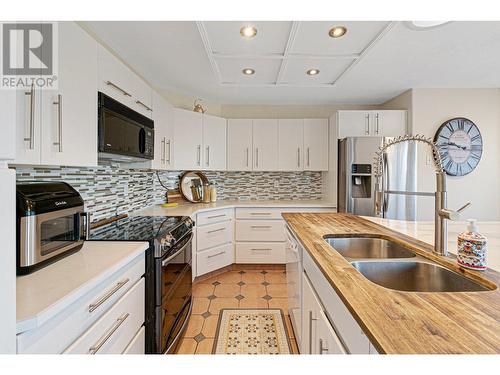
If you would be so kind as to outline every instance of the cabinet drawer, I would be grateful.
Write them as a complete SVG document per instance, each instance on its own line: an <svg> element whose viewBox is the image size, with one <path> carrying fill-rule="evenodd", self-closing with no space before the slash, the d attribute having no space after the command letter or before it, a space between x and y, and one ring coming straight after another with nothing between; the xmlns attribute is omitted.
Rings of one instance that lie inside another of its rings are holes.
<svg viewBox="0 0 500 375"><path fill-rule="evenodd" d="M202 251L213 247L222 245L233 241L233 221L226 221L224 222L203 226L197 228L197 251Z"/></svg>
<svg viewBox="0 0 500 375"><path fill-rule="evenodd" d="M125 349L122 354L144 354L145 352L145 328L143 325Z"/></svg>
<svg viewBox="0 0 500 375"><path fill-rule="evenodd" d="M234 245L230 243L197 253L197 277L213 271L224 267L233 263L234 261Z"/></svg>
<svg viewBox="0 0 500 375"><path fill-rule="evenodd" d="M236 241L267 242L278 242L285 241L284 228L284 220L236 220L236 224L235 228L236 232Z"/></svg>
<svg viewBox="0 0 500 375"><path fill-rule="evenodd" d="M253 243L236 243L235 253L236 259L236 263L245 264L251 264L255 263L260 264L281 264L285 263L285 243L268 242L255 242Z"/></svg>
<svg viewBox="0 0 500 375"><path fill-rule="evenodd" d="M142 277L121 299L91 327L69 347L63 352L66 354L121 354L132 340L144 322L145 291L144 289L145 281Z"/></svg>
<svg viewBox="0 0 500 375"><path fill-rule="evenodd" d="M369 354L370 350L370 343L367 337L363 332L358 324L340 298L336 293L314 262L309 254L306 250L302 250L303 256L304 269L308 276L326 311L327 315L331 318L330 320L350 354Z"/></svg>
<svg viewBox="0 0 500 375"><path fill-rule="evenodd" d="M239 219L282 219L281 215L282 209L278 208L236 208L236 218Z"/></svg>
<svg viewBox="0 0 500 375"><path fill-rule="evenodd" d="M60 353L66 348L100 317L141 278L145 271L145 262L144 253L78 300L77 300L55 317L38 328L17 335L17 347L18 353L39 353L51 354Z"/></svg>
<svg viewBox="0 0 500 375"><path fill-rule="evenodd" d="M220 210L216 210L197 214L196 225L201 226L229 220L232 220L234 216L234 209L222 209Z"/></svg>

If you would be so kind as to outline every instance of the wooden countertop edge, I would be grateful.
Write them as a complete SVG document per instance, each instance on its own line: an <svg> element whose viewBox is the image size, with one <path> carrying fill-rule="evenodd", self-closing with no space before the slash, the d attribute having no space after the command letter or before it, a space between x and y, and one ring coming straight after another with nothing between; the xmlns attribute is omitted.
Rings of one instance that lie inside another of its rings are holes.
<svg viewBox="0 0 500 375"><path fill-rule="evenodd" d="M460 268L453 259L437 256L431 253L432 247L423 242L357 216L346 214L324 213L283 213L283 217L314 261L346 306L379 353L500 353L499 336L494 331L499 329L500 314L496 311L500 308L500 296L499 289L483 292L435 293L404 292L388 289L373 283L357 272L351 264L337 252L333 252L323 238L327 233L315 234L310 229L305 239L300 232L308 229L303 223L295 227L295 221L314 214L315 220L341 218L352 220L366 228L364 231L352 230L345 232L329 233L339 236L346 236L362 234L378 236L395 241L411 248L418 254L456 272L473 279L488 287L493 288L500 284L500 273L490 269L485 272L471 271ZM444 342L441 350L427 350L426 343L421 343L416 347L388 343L387 335L381 334L374 323L375 319L370 321L356 310L361 310L352 296L342 290L342 279L331 275L323 263L329 264L334 259L336 266L342 269L345 284L347 271L349 280L359 286L356 291L367 293L372 292L383 298L385 303L409 303L419 306L412 311L405 311L407 316L419 310L427 310L437 315L417 315L418 320L409 323L421 323L431 336L443 336L449 340ZM484 302L485 297L494 301L490 314L474 306L469 305L465 306L472 311L466 316L457 316L453 319L443 313L443 299L449 299L458 305L464 305L464 299L477 303ZM481 338L487 336L490 340L482 343L476 332L472 333L466 331L466 327L457 323L457 320L464 320L463 324L476 327L466 319L471 316L476 317L476 323L492 327L493 337L487 329ZM462 340L453 340L448 331L460 336ZM457 302L456 296L464 297ZM439 330L446 325L447 331ZM464 345L467 340L473 345Z"/></svg>

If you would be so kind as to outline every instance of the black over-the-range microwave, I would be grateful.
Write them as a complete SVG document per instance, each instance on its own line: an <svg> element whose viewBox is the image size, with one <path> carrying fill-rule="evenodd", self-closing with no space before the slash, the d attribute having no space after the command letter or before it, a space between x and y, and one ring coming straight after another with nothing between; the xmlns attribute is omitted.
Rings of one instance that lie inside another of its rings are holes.
<svg viewBox="0 0 500 375"><path fill-rule="evenodd" d="M120 161L141 161L154 158L154 124L153 120L135 111L101 92L98 92L98 144L99 158L104 159Z"/></svg>

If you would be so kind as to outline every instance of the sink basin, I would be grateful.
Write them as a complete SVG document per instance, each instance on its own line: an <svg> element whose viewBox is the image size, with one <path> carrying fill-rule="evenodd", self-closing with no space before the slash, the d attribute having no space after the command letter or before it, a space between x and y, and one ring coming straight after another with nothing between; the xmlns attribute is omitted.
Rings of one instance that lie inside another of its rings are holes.
<svg viewBox="0 0 500 375"><path fill-rule="evenodd" d="M406 248L394 242L380 238L370 237L353 237L329 238L325 238L326 242L340 253L343 257L354 259L372 259L408 258L415 257L414 253Z"/></svg>
<svg viewBox="0 0 500 375"><path fill-rule="evenodd" d="M437 265L427 263L411 261L379 261L377 262L365 261L363 262L352 262L352 265L363 275L372 282L387 288L401 291L416 292L461 292L488 291L489 289L462 276Z"/></svg>

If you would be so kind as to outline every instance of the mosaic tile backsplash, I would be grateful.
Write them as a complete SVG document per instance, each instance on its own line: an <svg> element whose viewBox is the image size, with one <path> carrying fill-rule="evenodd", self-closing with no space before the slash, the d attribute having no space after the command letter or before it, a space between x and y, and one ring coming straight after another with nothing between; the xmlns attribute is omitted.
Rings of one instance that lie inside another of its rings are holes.
<svg viewBox="0 0 500 375"><path fill-rule="evenodd" d="M36 167L16 167L17 180L64 181L72 185L82 196L85 202L85 209L91 213L91 218L93 222L120 214L126 213L153 205L165 202L165 190L159 183L155 172L147 169L126 169L119 166L110 164L91 168L69 167L54 167L50 168ZM207 171L205 173L210 181L217 183L218 200L278 200L282 199L291 200L309 199L314 200L322 198L322 172L221 172ZM160 171L159 175L164 184L169 188L174 189L178 187L179 177L182 171Z"/></svg>

